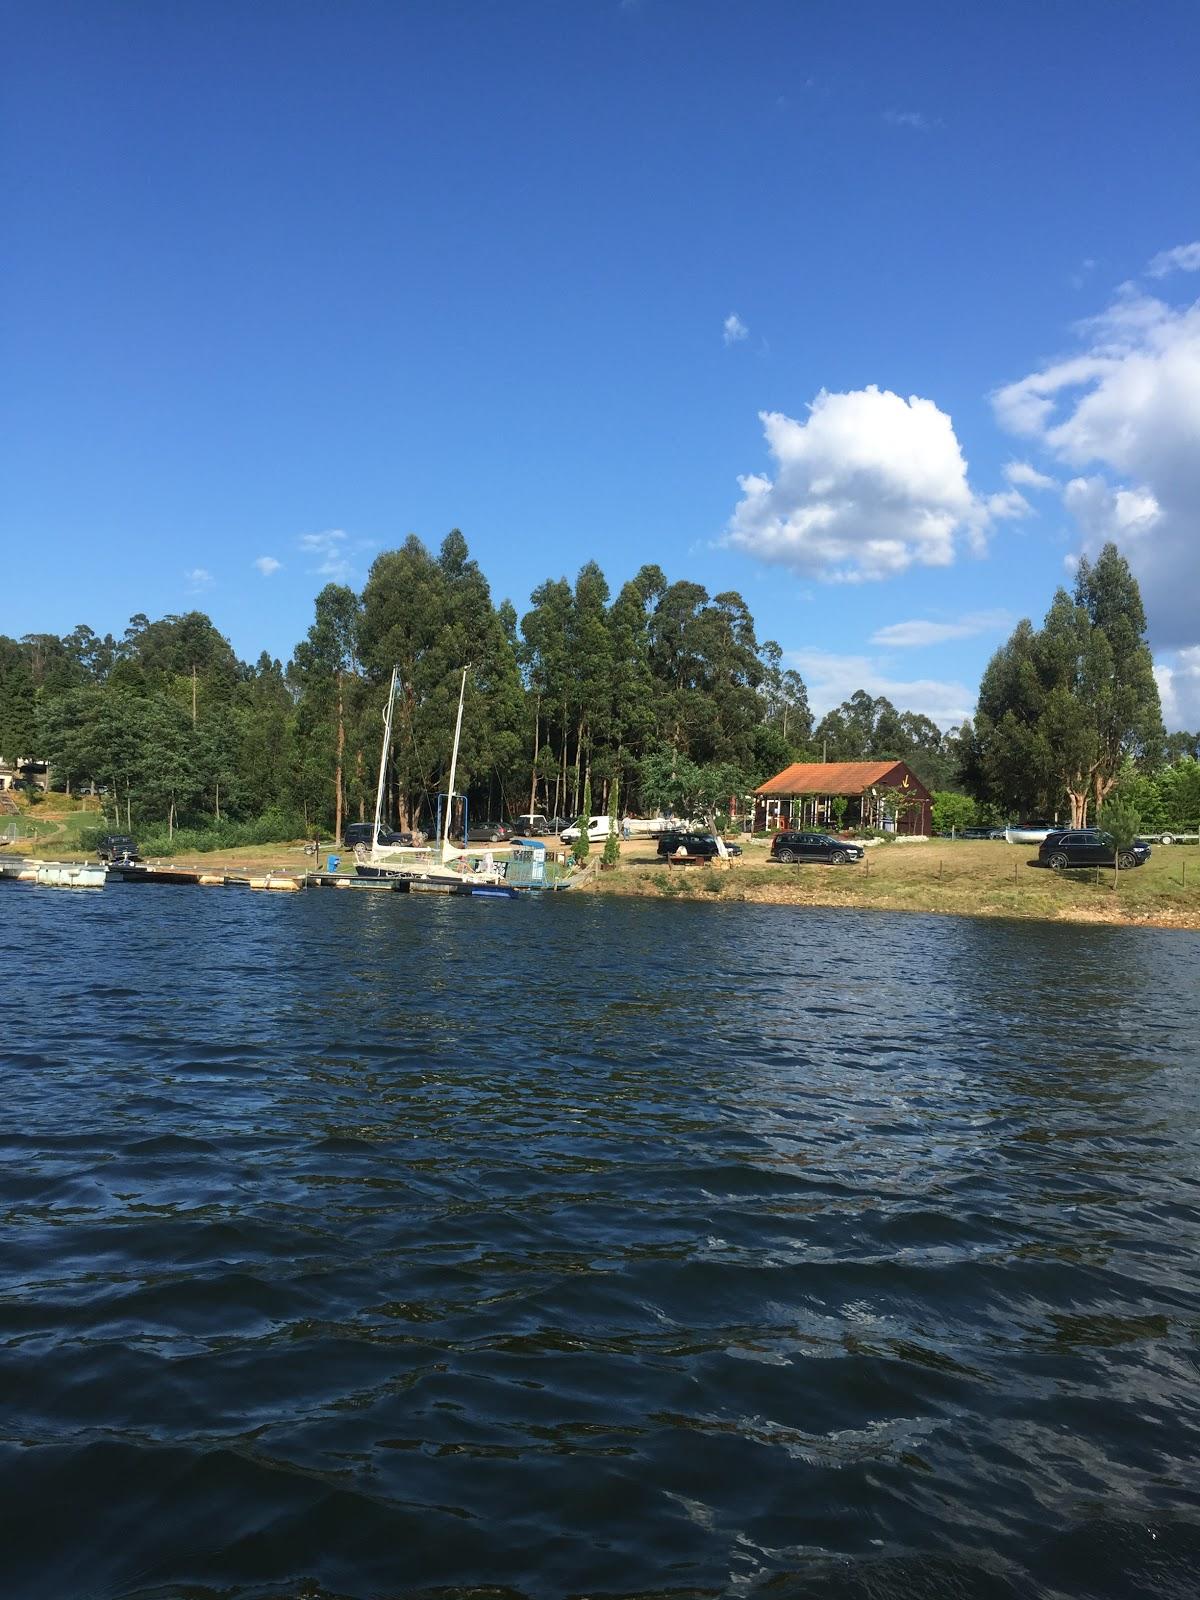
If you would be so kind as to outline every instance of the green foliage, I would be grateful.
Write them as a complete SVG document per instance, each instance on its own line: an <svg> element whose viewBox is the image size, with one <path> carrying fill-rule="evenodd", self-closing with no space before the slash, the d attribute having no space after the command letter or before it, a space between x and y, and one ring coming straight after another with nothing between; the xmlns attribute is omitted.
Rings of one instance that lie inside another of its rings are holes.
<svg viewBox="0 0 1200 1600"><path fill-rule="evenodd" d="M609 818L609 834L605 841L602 859L605 866L614 867L618 864L620 856L620 836L618 830L618 814L619 780L614 778L610 791Z"/></svg>
<svg viewBox="0 0 1200 1600"><path fill-rule="evenodd" d="M1104 829L1112 834L1117 848L1121 849L1130 845L1142 827L1142 819L1139 812L1129 803L1109 796L1101 810L1101 823Z"/></svg>
<svg viewBox="0 0 1200 1600"><path fill-rule="evenodd" d="M1193 829L1200 827L1200 760L1185 758L1159 773L1158 784L1165 821Z"/></svg>
<svg viewBox="0 0 1200 1600"><path fill-rule="evenodd" d="M307 836L304 818L296 814L269 812L260 817L241 822L227 821L176 828L173 833L162 827L137 830L137 840L141 854L148 858L158 858L162 856L212 852L250 846L299 841ZM81 841L86 849L93 850L102 834L110 829L89 830L86 844L81 833Z"/></svg>
<svg viewBox="0 0 1200 1600"><path fill-rule="evenodd" d="M937 832L945 833L971 826L975 822L976 804L969 796L953 791L940 791L933 794L931 807L932 825Z"/></svg>
<svg viewBox="0 0 1200 1600"><path fill-rule="evenodd" d="M746 774L730 762L712 762L700 765L666 747L649 752L641 764L641 786L644 799L650 808L689 820L713 817L719 810L728 808L730 800L745 794L750 786Z"/></svg>
<svg viewBox="0 0 1200 1600"><path fill-rule="evenodd" d="M1085 823L1090 805L1100 808L1128 759L1152 767L1159 758L1165 738L1139 589L1124 559L1110 543L1094 564L1081 561L1073 595L1058 591L1039 633L1025 620L987 666L981 685L976 719L960 747L960 774L975 796L1019 814L1054 813L1069 799L1074 823Z"/></svg>
<svg viewBox="0 0 1200 1600"><path fill-rule="evenodd" d="M827 714L812 733L810 759L835 761L904 760L929 790L948 787L957 773L956 747L952 736L946 734L930 719L922 714L899 710L885 697L873 697L861 689Z"/></svg>
<svg viewBox="0 0 1200 1600"><path fill-rule="evenodd" d="M432 828L438 791L446 787L461 670L469 668L457 784L468 795L472 817L501 819L528 809L573 816L592 802L581 792L587 772L631 813L667 809L690 819L717 814L793 760L819 758L824 741L831 759L906 759L928 786L950 790L956 770L978 774L980 791L1002 765L1010 791L1033 774L1047 792L1054 782L1051 740L1024 725L1022 705L1000 696L1018 727L999 761L990 723L945 739L931 721L864 692L852 696L814 731L805 685L774 641L759 642L744 598L669 579L657 565L645 565L613 595L595 562L534 587L524 615L494 597L457 529L434 554L415 536L377 556L361 593L330 583L315 596L312 622L287 664L265 655L244 664L204 613L133 618L119 639L81 625L68 634L0 638L0 755L49 759L56 788L103 792L107 810L135 829L210 821L247 825L265 811L297 818L299 833L332 832L338 816L369 818L374 807L383 706L393 665L401 679L385 776L386 824ZM1104 559L1086 573L1085 612L1119 616L1121 585ZM1117 715L1123 678L1115 654L1107 705ZM1040 695L1039 661L1019 659L1013 671L1030 672ZM1177 755L1199 749L1181 735Z"/></svg>
<svg viewBox="0 0 1200 1600"><path fill-rule="evenodd" d="M590 853L590 842L588 838L588 829L591 811L591 784L590 775L585 778L583 792L582 813L578 820L579 834L572 847L572 855L577 865L583 865L588 860Z"/></svg>

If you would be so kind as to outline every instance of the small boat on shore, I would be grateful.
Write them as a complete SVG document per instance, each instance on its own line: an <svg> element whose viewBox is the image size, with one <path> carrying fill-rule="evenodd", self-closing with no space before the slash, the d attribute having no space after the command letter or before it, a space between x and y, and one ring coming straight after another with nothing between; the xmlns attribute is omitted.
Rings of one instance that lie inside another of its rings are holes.
<svg viewBox="0 0 1200 1600"><path fill-rule="evenodd" d="M1063 824L1048 822L1023 822L1006 826L1004 836L1007 842L1019 844L1041 844L1049 834L1063 828Z"/></svg>

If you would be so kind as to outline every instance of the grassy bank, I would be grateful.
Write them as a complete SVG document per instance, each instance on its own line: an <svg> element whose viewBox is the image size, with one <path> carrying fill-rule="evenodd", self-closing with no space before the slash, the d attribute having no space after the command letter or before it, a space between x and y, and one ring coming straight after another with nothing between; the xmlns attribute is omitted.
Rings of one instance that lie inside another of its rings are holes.
<svg viewBox="0 0 1200 1600"><path fill-rule="evenodd" d="M769 863L767 840L745 841L743 857L732 867L667 868L656 855L653 840L623 842L619 866L589 878L585 892L743 903L826 906L1200 929L1200 846L1156 847L1146 866L1114 877L1112 869L1086 869L1057 873L1036 865L1036 848L1012 846L996 841L933 841L917 844L882 844L870 850L863 864L832 867L819 864L784 866ZM275 870L301 873L323 865L331 846L324 846L318 858L305 854L303 842L245 844L199 852L177 837L175 849L161 852L162 858L207 870ZM13 853L51 858L81 858L88 853L79 847L80 824L94 825L95 817L59 817L54 831L14 847ZM342 851L342 871L353 871L351 852Z"/></svg>
<svg viewBox="0 0 1200 1600"><path fill-rule="evenodd" d="M821 864L786 866L769 863L766 840L744 844L744 856L730 869L711 867L667 868L655 857L652 846L638 841L625 845L619 869L598 875L595 892L790 905L845 906L972 915L1200 928L1200 848L1193 846L1158 847L1144 867L1115 875L1111 869L1081 869L1059 873L1036 865L1036 848L1011 846L999 841L933 841L925 843L879 845L862 864L831 867Z"/></svg>

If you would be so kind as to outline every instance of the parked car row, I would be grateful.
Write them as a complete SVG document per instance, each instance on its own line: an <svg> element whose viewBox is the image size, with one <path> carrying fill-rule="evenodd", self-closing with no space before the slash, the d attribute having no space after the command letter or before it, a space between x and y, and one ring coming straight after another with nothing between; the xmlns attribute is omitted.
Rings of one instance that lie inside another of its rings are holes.
<svg viewBox="0 0 1200 1600"><path fill-rule="evenodd" d="M579 838L582 824L586 819L587 837L591 843L601 843L608 837L613 821L607 814L592 815L585 819L529 813L518 815L512 822L484 821L471 824L467 832L467 841L501 843L514 837L535 838L558 836L565 843L573 843ZM669 824L662 818L622 818L617 821L617 832L623 837L660 837ZM373 824L354 823L343 832L346 846L360 844L370 845ZM415 836L380 827L379 839L380 844L410 844Z"/></svg>
<svg viewBox="0 0 1200 1600"><path fill-rule="evenodd" d="M343 847L352 848L359 845L371 847L374 830L374 823L356 822L345 826L343 830ZM382 846L410 846L420 841L421 836L409 831L399 831L380 826L378 834L378 844Z"/></svg>
<svg viewBox="0 0 1200 1600"><path fill-rule="evenodd" d="M558 816L550 816L535 813L517 815L513 826L518 836L536 838L559 834L570 825L570 819Z"/></svg>

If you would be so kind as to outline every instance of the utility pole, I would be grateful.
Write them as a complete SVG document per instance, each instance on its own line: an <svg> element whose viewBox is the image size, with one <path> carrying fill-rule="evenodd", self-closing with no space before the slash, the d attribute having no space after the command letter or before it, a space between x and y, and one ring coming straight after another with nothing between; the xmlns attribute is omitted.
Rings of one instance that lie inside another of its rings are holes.
<svg viewBox="0 0 1200 1600"><path fill-rule="evenodd" d="M193 662L192 671L192 724L194 730L197 722L197 673L196 666Z"/></svg>

